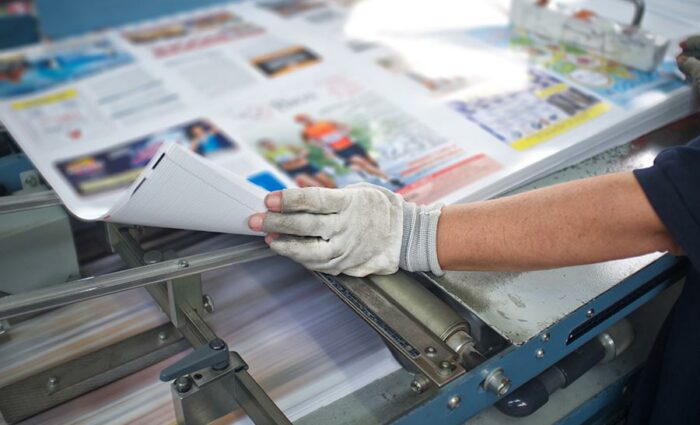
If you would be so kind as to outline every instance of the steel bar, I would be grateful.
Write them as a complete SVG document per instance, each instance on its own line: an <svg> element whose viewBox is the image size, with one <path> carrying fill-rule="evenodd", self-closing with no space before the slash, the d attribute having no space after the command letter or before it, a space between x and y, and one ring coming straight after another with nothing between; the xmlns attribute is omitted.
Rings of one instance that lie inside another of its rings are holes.
<svg viewBox="0 0 700 425"><path fill-rule="evenodd" d="M55 192L50 190L24 195L6 196L0 197L0 214L9 213L53 206L58 206L63 204Z"/></svg>
<svg viewBox="0 0 700 425"><path fill-rule="evenodd" d="M179 277L189 276L235 264L243 263L269 257L275 254L261 240L228 248L148 265L141 266L100 276L87 278L54 286L44 289L0 298L0 320L29 313L42 311L114 293L155 284Z"/></svg>

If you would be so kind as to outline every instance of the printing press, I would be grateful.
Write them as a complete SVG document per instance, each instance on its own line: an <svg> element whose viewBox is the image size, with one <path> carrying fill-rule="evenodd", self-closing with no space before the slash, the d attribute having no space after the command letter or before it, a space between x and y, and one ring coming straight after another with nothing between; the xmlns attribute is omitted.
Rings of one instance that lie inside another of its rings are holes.
<svg viewBox="0 0 700 425"><path fill-rule="evenodd" d="M258 238L142 227L125 224L80 222L69 216L7 132L0 132L0 176L7 193L0 198L0 261L4 269L0 290L0 414L5 423L235 423L276 424L549 424L606 424L620 419L632 385L650 350L654 337L680 289L687 262L682 258L659 254L592 265L524 273L449 272L443 277L399 271L396 275L359 278L312 273L276 255ZM665 147L681 144L700 131L697 115L515 189L521 191L577 178L645 167Z"/></svg>

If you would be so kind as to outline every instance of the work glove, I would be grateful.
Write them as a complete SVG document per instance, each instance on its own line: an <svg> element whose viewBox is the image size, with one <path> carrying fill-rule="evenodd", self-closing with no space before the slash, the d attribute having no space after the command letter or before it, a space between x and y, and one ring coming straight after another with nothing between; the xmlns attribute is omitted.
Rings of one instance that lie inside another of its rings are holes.
<svg viewBox="0 0 700 425"><path fill-rule="evenodd" d="M679 68L693 83L695 88L700 92L700 35L690 37L680 44L682 51L677 60Z"/></svg>
<svg viewBox="0 0 700 425"><path fill-rule="evenodd" d="M400 267L409 271L431 271L438 275L443 273L438 262L436 250L437 225L442 205L420 206L406 201L400 196L384 188L360 182L342 189L311 188L289 189L269 194L266 199L267 213L253 215L248 222L252 230L268 232L266 239L273 251L297 261L309 269L334 275L343 274L360 277L372 274L393 274Z"/></svg>

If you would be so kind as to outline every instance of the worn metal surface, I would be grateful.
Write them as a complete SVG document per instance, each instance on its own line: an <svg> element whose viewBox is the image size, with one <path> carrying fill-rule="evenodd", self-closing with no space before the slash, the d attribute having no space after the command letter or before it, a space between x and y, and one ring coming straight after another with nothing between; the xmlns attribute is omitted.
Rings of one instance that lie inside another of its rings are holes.
<svg viewBox="0 0 700 425"><path fill-rule="evenodd" d="M442 278L431 277L442 288L506 338L516 344L524 343L581 306L609 290L622 280L658 258L661 254L652 254L635 258L598 264L524 273L462 272L449 272ZM581 178L648 167L659 152L667 147L684 143L700 132L700 117L696 116L653 133L637 141L610 150L602 154L524 186L510 193L515 193Z"/></svg>
<svg viewBox="0 0 700 425"><path fill-rule="evenodd" d="M0 411L7 422L12 424L71 399L159 362L188 348L188 344L171 324L166 324L122 341L44 371L30 377L0 388Z"/></svg>

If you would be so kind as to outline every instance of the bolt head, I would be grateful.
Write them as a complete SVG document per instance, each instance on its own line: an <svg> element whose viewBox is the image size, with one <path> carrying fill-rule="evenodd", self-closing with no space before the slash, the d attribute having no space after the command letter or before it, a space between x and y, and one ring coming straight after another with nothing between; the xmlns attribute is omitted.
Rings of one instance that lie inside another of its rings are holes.
<svg viewBox="0 0 700 425"><path fill-rule="evenodd" d="M52 376L48 378L47 382L47 386L50 388L52 388L56 386L58 382L58 378L54 376Z"/></svg>
<svg viewBox="0 0 700 425"><path fill-rule="evenodd" d="M209 342L209 347L213 349L214 350L222 350L226 348L226 344L222 339L218 338L215 339Z"/></svg>
<svg viewBox="0 0 700 425"><path fill-rule="evenodd" d="M185 260L180 260L178 263L178 267L181 268L188 268L189 266L189 262Z"/></svg>
<svg viewBox="0 0 700 425"><path fill-rule="evenodd" d="M180 393L185 393L189 391L192 387L192 381L189 376L183 376L178 378L174 381L175 389Z"/></svg>
<svg viewBox="0 0 700 425"><path fill-rule="evenodd" d="M538 348L535 353L536 358L540 359L544 357L545 356L545 352L544 349L540 348Z"/></svg>
<svg viewBox="0 0 700 425"><path fill-rule="evenodd" d="M425 389L422 383L417 380L413 380L410 386L411 390L417 393L422 393Z"/></svg>
<svg viewBox="0 0 700 425"><path fill-rule="evenodd" d="M164 341L168 339L168 336L166 332L164 331L162 331L158 333L158 337L159 341Z"/></svg>
<svg viewBox="0 0 700 425"><path fill-rule="evenodd" d="M214 305L213 300L210 296L205 294L202 301L204 310L208 313L213 313L215 309Z"/></svg>
<svg viewBox="0 0 700 425"><path fill-rule="evenodd" d="M450 410L454 410L460 406L461 402L461 397L458 395L453 395L448 401L447 405Z"/></svg>
<svg viewBox="0 0 700 425"><path fill-rule="evenodd" d="M541 339L542 342L546 342L550 340L550 335L549 333L545 333L543 334L542 334L540 339Z"/></svg>
<svg viewBox="0 0 700 425"><path fill-rule="evenodd" d="M595 315L595 310L593 308L589 309L586 313L586 317L589 318L593 317L594 313Z"/></svg>
<svg viewBox="0 0 700 425"><path fill-rule="evenodd" d="M428 355L432 355L436 354L436 350L435 347L431 346L427 346L429 347L426 347L425 351Z"/></svg>

